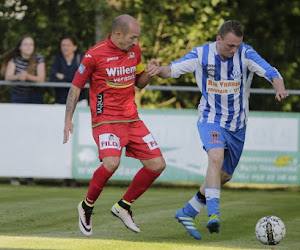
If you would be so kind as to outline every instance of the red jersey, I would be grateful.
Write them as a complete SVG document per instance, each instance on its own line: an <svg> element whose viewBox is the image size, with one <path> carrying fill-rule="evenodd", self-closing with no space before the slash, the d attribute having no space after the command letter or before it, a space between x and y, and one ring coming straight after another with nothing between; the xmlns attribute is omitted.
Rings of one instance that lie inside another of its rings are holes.
<svg viewBox="0 0 300 250"><path fill-rule="evenodd" d="M72 82L76 87L83 88L87 81L89 81L90 87L90 106L92 117L92 123L93 127L102 124L100 123L119 122L129 122L139 120L139 118L136 105L134 101L135 93L135 82L137 74L141 74L144 70L141 60L141 50L139 45L135 45L128 51L124 51L119 48L111 41L109 36L106 40L97 44L86 52Z"/></svg>

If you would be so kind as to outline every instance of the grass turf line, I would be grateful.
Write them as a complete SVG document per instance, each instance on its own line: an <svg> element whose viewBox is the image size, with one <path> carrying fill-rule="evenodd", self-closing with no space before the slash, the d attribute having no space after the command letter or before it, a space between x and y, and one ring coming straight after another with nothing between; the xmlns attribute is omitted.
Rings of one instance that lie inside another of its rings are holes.
<svg viewBox="0 0 300 250"><path fill-rule="evenodd" d="M0 209L0 248L51 249L268 249L272 247L263 245L256 239L254 230L257 221L262 217L268 215L276 215L284 221L287 229L287 236L275 249L300 249L299 229L300 219L299 209L300 205L300 199L299 192L294 190L276 191L223 189L221 195L221 226L219 234L210 234L205 227L207 220L206 208L198 217L197 226L202 236L202 241L194 240L174 218L174 213L188 201L198 189L192 188L164 188L152 187L138 200L132 206L135 221L141 229L141 233L137 234L125 228L122 222L110 214L110 207L123 196L126 187L106 187L96 203L93 218L93 236L85 237L78 230L77 203L84 198L88 188L70 188L35 186L22 186L16 187L1 184L0 188L1 192Z"/></svg>

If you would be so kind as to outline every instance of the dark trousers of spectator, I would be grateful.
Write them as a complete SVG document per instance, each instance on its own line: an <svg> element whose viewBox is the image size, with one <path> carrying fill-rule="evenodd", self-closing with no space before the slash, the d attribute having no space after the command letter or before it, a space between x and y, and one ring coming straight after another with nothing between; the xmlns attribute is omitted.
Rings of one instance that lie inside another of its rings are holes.
<svg viewBox="0 0 300 250"><path fill-rule="evenodd" d="M12 99L12 103L26 103L39 104L43 104L43 98L42 91L38 88L28 88L22 87L24 88L17 87L19 88L13 88L11 97Z"/></svg>

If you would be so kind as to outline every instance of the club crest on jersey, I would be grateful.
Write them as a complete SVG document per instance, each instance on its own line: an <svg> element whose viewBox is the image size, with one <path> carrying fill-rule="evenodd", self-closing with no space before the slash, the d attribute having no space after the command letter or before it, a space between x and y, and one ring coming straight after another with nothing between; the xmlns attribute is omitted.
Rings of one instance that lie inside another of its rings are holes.
<svg viewBox="0 0 300 250"><path fill-rule="evenodd" d="M109 149L114 149L121 150L120 142L120 138L115 135L115 134L110 133L107 133L99 135L99 144L100 150Z"/></svg>
<svg viewBox="0 0 300 250"><path fill-rule="evenodd" d="M214 77L215 77L216 73L216 66L213 64L207 64L206 69L209 76Z"/></svg>
<svg viewBox="0 0 300 250"><path fill-rule="evenodd" d="M128 58L126 59L130 59L135 57L135 53L133 52L128 52Z"/></svg>
<svg viewBox="0 0 300 250"><path fill-rule="evenodd" d="M234 67L232 71L232 74L230 76L231 78L236 80L237 79L241 79L242 75L240 71L239 67Z"/></svg>
<svg viewBox="0 0 300 250"><path fill-rule="evenodd" d="M82 63L81 63L78 69L79 73L82 74L83 74L86 68Z"/></svg>

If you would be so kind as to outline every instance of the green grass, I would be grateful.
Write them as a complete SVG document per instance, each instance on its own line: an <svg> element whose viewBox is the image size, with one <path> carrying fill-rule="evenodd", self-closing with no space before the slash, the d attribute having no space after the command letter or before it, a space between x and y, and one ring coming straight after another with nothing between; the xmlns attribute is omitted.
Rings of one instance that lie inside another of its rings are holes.
<svg viewBox="0 0 300 250"><path fill-rule="evenodd" d="M151 187L133 206L134 218L142 232L137 234L127 229L120 220L112 216L110 212L111 206L122 197L126 188L108 186L103 191L96 204L93 217L93 236L85 237L78 230L77 203L86 196L87 187L73 188L67 187L31 186L22 186L16 187L4 184L0 184L1 197L0 202L0 249L114 249L204 249L272 249L272 247L263 245L256 239L254 230L257 222L261 217L268 215L276 215L284 221L287 229L287 234L283 241L273 249L300 249L300 200L299 191L295 190L251 190L223 189L221 195L221 228L219 234L210 234L205 227L207 220L206 210L202 211L198 218L198 228L203 237L201 241L194 240L173 217L176 210L183 206L197 190L196 188L181 188Z"/></svg>

